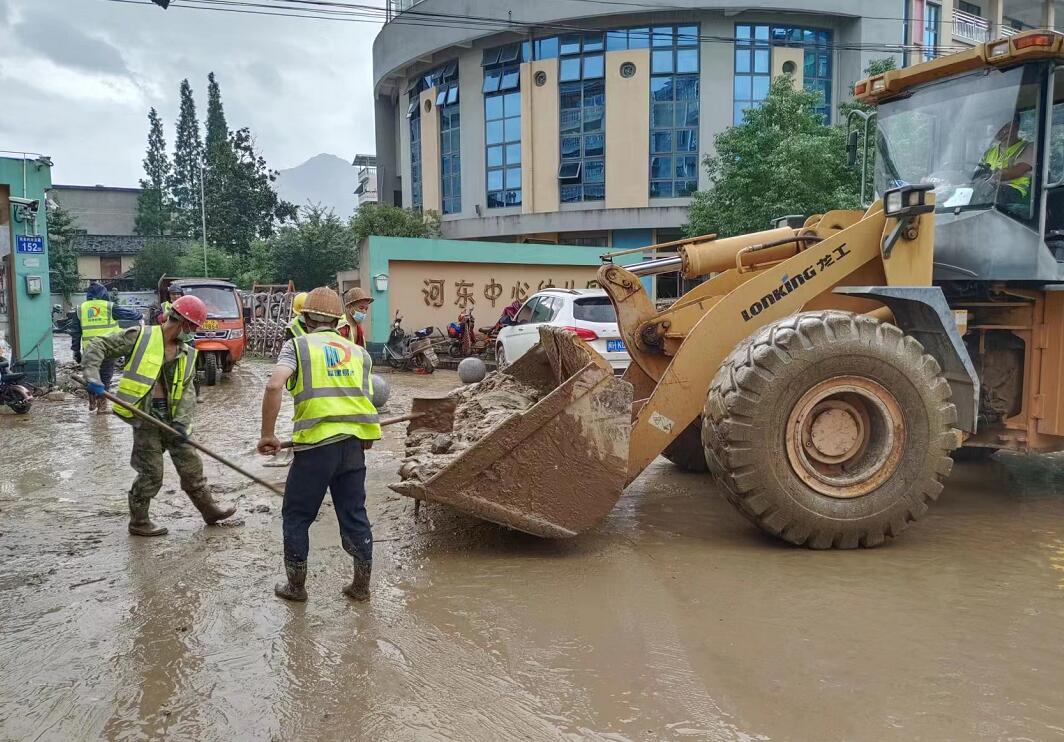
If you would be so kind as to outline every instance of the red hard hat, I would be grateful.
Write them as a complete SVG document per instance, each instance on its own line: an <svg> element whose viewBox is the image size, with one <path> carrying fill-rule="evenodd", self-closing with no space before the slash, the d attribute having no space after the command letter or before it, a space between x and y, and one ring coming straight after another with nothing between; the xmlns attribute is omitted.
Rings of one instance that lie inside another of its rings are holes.
<svg viewBox="0 0 1064 742"><path fill-rule="evenodd" d="M171 305L172 311L178 315L183 319L198 327L207 319L207 308L203 301L198 297L191 295L185 295L176 299Z"/></svg>

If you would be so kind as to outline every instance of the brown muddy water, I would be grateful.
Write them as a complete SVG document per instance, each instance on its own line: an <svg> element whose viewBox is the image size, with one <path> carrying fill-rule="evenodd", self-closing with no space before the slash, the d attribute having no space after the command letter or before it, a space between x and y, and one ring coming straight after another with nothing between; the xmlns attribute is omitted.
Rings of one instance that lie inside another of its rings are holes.
<svg viewBox="0 0 1064 742"><path fill-rule="evenodd" d="M896 542L880 549L842 553L806 551L765 538L731 509L704 476L681 473L661 459L631 487L607 520L595 531L567 542L547 542L427 506L415 522L411 502L387 491L400 462L399 430L371 452L370 507L377 537L373 600L356 606L339 593L350 572L328 504L313 529L308 604L288 605L271 594L280 571L280 498L208 462L211 481L240 507L243 526L205 528L179 489L172 468L151 514L170 528L168 537L140 540L125 533L130 430L114 417L89 416L84 402L39 402L26 417L0 415L0 740L144 739L573 740L1045 740L1064 734L1064 460L999 456L995 463L958 465L937 508ZM265 468L254 450L267 363L251 361L205 395L195 435L269 478L283 479L285 469ZM458 379L441 371L430 378L393 374L392 413L404 410L412 393L443 395Z"/></svg>

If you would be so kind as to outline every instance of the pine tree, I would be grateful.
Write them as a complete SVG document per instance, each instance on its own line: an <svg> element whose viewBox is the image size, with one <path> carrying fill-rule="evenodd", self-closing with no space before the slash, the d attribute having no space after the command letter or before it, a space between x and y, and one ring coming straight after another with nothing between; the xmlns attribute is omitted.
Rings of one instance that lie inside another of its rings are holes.
<svg viewBox="0 0 1064 742"><path fill-rule="evenodd" d="M196 238L201 237L200 189L201 165L203 161L203 146L190 84L186 78L180 84L180 111L177 123L172 175L170 182L170 189L174 210L174 222L173 233Z"/></svg>
<svg viewBox="0 0 1064 742"><path fill-rule="evenodd" d="M78 231L76 221L61 205L48 205L47 214L48 252L52 291L61 294L68 303L72 294L77 291L80 277L78 271L77 256L73 248L73 240Z"/></svg>
<svg viewBox="0 0 1064 742"><path fill-rule="evenodd" d="M240 219L234 192L234 172L236 168L236 158L221 99L220 88L213 72L208 75L208 102L205 147L205 196L208 206L206 214L208 240L231 253L244 253L247 249L247 244L237 244L231 226Z"/></svg>
<svg viewBox="0 0 1064 742"><path fill-rule="evenodd" d="M148 117L150 126L147 153L143 163L146 178L139 180L142 191L138 198L136 219L134 230L136 234L146 236L158 236L168 234L170 230L171 210L168 190L171 170L170 162L166 152L162 123L154 106L149 112Z"/></svg>

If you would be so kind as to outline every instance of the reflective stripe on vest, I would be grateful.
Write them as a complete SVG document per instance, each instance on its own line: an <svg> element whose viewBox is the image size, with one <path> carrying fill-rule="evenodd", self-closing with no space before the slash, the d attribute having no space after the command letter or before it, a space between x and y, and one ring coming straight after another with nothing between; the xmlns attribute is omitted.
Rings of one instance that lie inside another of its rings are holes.
<svg viewBox="0 0 1064 742"><path fill-rule="evenodd" d="M1000 150L1000 145L994 145L984 154L984 161L992 172L999 172L1012 166L1029 144L1026 140L1021 139L1005 149L1004 154ZM1026 198L1029 193L1032 180L1030 175L1025 175L1004 182L1002 184L1017 190L1022 198Z"/></svg>
<svg viewBox="0 0 1064 742"><path fill-rule="evenodd" d="M165 345L161 326L151 325L142 327L132 352L125 366L117 390L117 397L135 407L139 407L142 400L151 393L161 373L165 360ZM189 347L177 360L172 382L168 391L168 399L171 416L175 414L177 404L181 400L185 387L189 385L195 372L196 350ZM124 418L133 418L133 413L115 404L114 413Z"/></svg>
<svg viewBox="0 0 1064 742"><path fill-rule="evenodd" d="M81 344L82 350L86 349L91 341L97 337L115 332L120 329L118 322L114 319L112 302L101 300L89 300L82 303L79 308L79 317L82 334Z"/></svg>
<svg viewBox="0 0 1064 742"><path fill-rule="evenodd" d="M305 327L299 317L294 317L288 325L288 329L292 334L293 338L303 336L307 334Z"/></svg>
<svg viewBox="0 0 1064 742"><path fill-rule="evenodd" d="M371 375L371 360L365 350L333 332L314 332L294 339L298 370L294 383L289 387L295 402L293 440L295 444L308 445L339 435L350 435L365 440L375 440L381 437L378 414L370 399L372 394Z"/></svg>

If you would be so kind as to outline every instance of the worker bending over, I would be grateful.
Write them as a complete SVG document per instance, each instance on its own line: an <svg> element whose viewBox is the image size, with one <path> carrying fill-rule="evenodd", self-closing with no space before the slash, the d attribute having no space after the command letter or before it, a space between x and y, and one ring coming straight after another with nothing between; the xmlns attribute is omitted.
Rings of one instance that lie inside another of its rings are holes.
<svg viewBox="0 0 1064 742"><path fill-rule="evenodd" d="M162 324L136 327L94 339L83 352L82 366L90 394L102 395L105 389L100 377L101 366L108 360L125 356L127 360L117 391L117 397L168 425L179 433L175 436L137 418L122 406L114 406L114 413L134 427L131 465L137 473L129 494L129 533L140 536L158 536L167 533L167 529L149 520L149 504L161 487L163 478L163 452L168 451L180 478L181 486L209 525L234 515L236 507L221 507L214 502L208 489L201 460L187 440L196 407L195 395L190 389L196 366L196 352L191 343L195 330L206 318L207 310L202 300L193 296L182 296L172 303Z"/></svg>
<svg viewBox="0 0 1064 742"><path fill-rule="evenodd" d="M337 322L344 313L337 292L321 286L308 293L302 313L307 334L285 342L263 396L261 434L256 450L265 455L275 455L282 446L274 431L284 387L294 396L293 436L294 460L286 481L282 511L283 549L287 582L275 585L275 593L286 600L305 601L308 595L305 588L310 528L318 513L327 488L330 492L339 524L342 547L354 560L353 580L343 591L356 601L368 599L372 564L372 533L365 507L365 453L381 435L377 412L372 403L371 360L368 352L336 333Z"/></svg>

